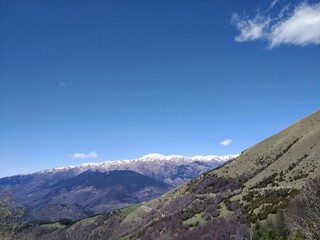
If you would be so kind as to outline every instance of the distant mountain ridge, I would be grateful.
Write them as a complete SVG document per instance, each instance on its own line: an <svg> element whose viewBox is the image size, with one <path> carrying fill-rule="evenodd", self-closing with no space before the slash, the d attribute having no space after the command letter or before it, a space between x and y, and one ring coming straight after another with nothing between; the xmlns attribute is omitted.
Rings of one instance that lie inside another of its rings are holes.
<svg viewBox="0 0 320 240"><path fill-rule="evenodd" d="M0 185L11 187L15 188L15 194L17 203L27 208L27 217L38 219L58 220L60 218L69 218L74 220L85 217L85 214L91 215L112 209L126 206L130 204L146 201L159 196L176 186L192 179L204 172L211 170L225 162L233 159L237 155L219 156L203 156L187 157L175 155L166 156L159 154L150 154L135 160L110 161L99 163L89 163L78 166L72 166L50 169L30 174L0 178Z"/></svg>
<svg viewBox="0 0 320 240"><path fill-rule="evenodd" d="M36 173L40 174L69 172L71 174L76 175L89 170L94 170L102 172L117 170L130 170L148 176L175 186L181 185L183 183L190 180L204 172L211 170L220 165L237 157L237 154L221 156L212 155L206 156L192 156L194 157L175 155L163 155L157 153L149 154L137 159L129 160L125 160L107 161L99 163L87 163L77 166L71 166L49 169Z"/></svg>
<svg viewBox="0 0 320 240"><path fill-rule="evenodd" d="M237 154L221 156L212 155L206 156L192 156L194 157L175 155L163 155L157 153L149 154L137 159L129 160L123 160L107 161L99 163L87 163L77 166L71 166L48 169L38 173L54 173L67 171L77 174L89 170L94 170L102 172L117 170L129 170L137 172L144 175L156 178L157 180L164 181L175 186L177 186L197 176L202 173L212 169L224 163L237 157ZM174 171L181 171L181 168L185 169L185 174L178 174ZM178 177L173 180L172 176Z"/></svg>

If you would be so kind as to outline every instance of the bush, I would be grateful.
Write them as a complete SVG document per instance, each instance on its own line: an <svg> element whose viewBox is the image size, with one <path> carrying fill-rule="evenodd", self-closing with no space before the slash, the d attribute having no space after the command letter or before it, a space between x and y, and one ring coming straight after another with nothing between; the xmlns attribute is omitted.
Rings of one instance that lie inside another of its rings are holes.
<svg viewBox="0 0 320 240"><path fill-rule="evenodd" d="M297 231L308 239L320 239L320 186L320 178L316 179L307 181L299 194L294 198L289 207L289 210L287 216L289 228L293 231Z"/></svg>

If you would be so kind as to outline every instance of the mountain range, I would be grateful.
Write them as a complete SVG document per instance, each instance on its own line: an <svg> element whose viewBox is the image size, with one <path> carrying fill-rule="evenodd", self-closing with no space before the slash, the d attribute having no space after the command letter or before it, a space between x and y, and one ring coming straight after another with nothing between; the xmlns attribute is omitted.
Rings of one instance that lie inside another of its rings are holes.
<svg viewBox="0 0 320 240"><path fill-rule="evenodd" d="M15 232L17 239L128 239L164 239L168 240L195 239L297 239L302 232L286 224L290 219L288 209L292 209L293 199L297 199L302 190L306 191L305 184L320 176L320 112L319 110L282 131L245 150L237 158L209 171L155 199L120 209L114 210L75 222L59 222L47 224L21 226L20 230ZM302 212L303 205L297 205ZM304 226L311 227L307 221Z"/></svg>
<svg viewBox="0 0 320 240"><path fill-rule="evenodd" d="M70 166L66 167L49 169L31 174L6 177L0 179L0 185L13 188L15 193L15 197L17 204L25 208L25 217L28 221L35 220L46 220L55 221L64 218L76 220L109 210L119 208L149 200L160 196L174 187L192 179L204 172L211 170L225 162L233 159L238 155L218 156L203 156L187 157L175 155L166 156L158 154L150 154L138 159L132 160L108 161L100 163L89 163L78 166Z"/></svg>
<svg viewBox="0 0 320 240"><path fill-rule="evenodd" d="M74 175L90 170L90 171L94 170L102 172L117 170L129 170L148 176L175 186L181 185L183 183L190 180L204 172L211 170L225 162L235 158L239 155L213 156L197 156L191 157L175 155L163 155L155 153L153 154L149 154L137 159L131 160L108 161L100 163L88 163L78 166L70 166L66 167L50 169L40 172L44 174L49 173L58 173L67 172Z"/></svg>

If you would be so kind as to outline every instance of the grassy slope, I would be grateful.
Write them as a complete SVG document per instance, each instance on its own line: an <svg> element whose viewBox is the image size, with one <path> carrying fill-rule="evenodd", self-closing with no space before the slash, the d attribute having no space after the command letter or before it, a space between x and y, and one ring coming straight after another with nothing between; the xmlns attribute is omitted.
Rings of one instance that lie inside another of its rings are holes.
<svg viewBox="0 0 320 240"><path fill-rule="evenodd" d="M318 166L320 147L320 110L312 115L299 121L290 127L271 137L259 143L244 151L236 160L225 166L212 172L213 174L217 174L220 176L235 177L246 176L253 174L253 178L246 182L244 186L248 187L253 186L264 178L269 176L274 173L279 173L287 170L291 164L298 164L295 168L287 172L285 180L281 185L289 185L295 187L302 187L299 181L289 182L289 176L297 175L300 171L305 172L308 170L315 170Z"/></svg>
<svg viewBox="0 0 320 240"><path fill-rule="evenodd" d="M272 188L300 188L306 178L317 176L320 171L320 110L313 114L299 121L286 129L275 135L262 141L246 150L235 160L207 173L211 175L217 175L224 178L229 177L233 178L250 177L244 184L243 191L247 190L254 187L265 178L269 177L273 174L279 174L272 180L279 185L272 187L270 182L267 187ZM147 204L152 205L152 203L161 199L165 201L186 193L186 186L188 183L178 188L173 190L156 200L151 201ZM204 177L201 176L190 182L200 181ZM282 171L283 175L283 180L279 181L279 176Z"/></svg>
<svg viewBox="0 0 320 240"><path fill-rule="evenodd" d="M245 206L256 202L256 208L250 209L256 215L264 211L265 214L271 215L272 209L263 209L268 205L273 205L276 198L285 205L276 205L274 211L278 208L286 207L285 203L297 193L293 189L300 189L305 181L309 178L319 175L320 171L319 163L320 159L320 110L313 114L299 121L288 128L269 138L268 138L244 151L237 159L199 177L191 182L171 191L160 198L150 201L144 205L154 208L159 208L162 204L167 205L175 198L187 194L193 194L188 191L188 186L193 185L201 181L209 175L216 175L223 178L247 178L240 189L234 191L229 199L230 201L239 200ZM221 215L225 215L229 212L226 211L224 202L220 202ZM253 197L249 202L242 199L253 191ZM265 191L269 191L270 198L265 196Z"/></svg>

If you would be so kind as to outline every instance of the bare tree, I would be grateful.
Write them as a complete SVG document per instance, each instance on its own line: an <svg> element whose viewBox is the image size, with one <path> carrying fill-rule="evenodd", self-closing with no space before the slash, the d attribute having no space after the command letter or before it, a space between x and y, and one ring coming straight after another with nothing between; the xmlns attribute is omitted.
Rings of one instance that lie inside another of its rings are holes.
<svg viewBox="0 0 320 240"><path fill-rule="evenodd" d="M17 208L14 203L13 196L13 191L11 190L7 190L0 186L0 235L1 239L10 239L12 238L13 230L13 224L19 219L22 214L22 209Z"/></svg>
<svg viewBox="0 0 320 240"><path fill-rule="evenodd" d="M294 231L296 231L300 234L309 239L320 239L320 178L312 180L306 181L306 183L300 192L294 199L291 203L289 209L287 218L288 218L289 227Z"/></svg>

